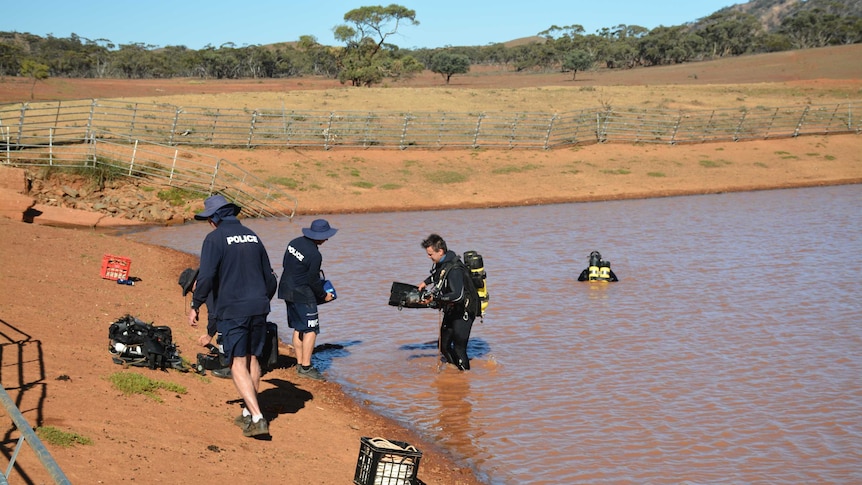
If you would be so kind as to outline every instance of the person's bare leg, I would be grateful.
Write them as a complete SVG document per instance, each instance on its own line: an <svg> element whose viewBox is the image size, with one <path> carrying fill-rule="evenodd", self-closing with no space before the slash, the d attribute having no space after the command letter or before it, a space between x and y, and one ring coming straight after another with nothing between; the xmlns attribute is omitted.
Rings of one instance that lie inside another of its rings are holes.
<svg viewBox="0 0 862 485"><path fill-rule="evenodd" d="M262 370L258 358L252 354L249 359L249 373L256 395L259 393L260 382L262 374Z"/></svg>
<svg viewBox="0 0 862 485"><path fill-rule="evenodd" d="M250 360L249 356L233 357L231 364L231 374L232 380L238 392L243 399L246 407L252 416L257 416L262 415L257 398L257 391L250 369L254 367ZM260 380L260 368L257 364L257 379Z"/></svg>
<svg viewBox="0 0 862 485"><path fill-rule="evenodd" d="M297 365L302 365L304 354L302 344L301 334L296 330L294 330L292 339L295 355L296 353Z"/></svg>
<svg viewBox="0 0 862 485"><path fill-rule="evenodd" d="M312 331L303 334L301 339L302 355L302 361L297 360L301 365L306 366L311 366L311 358L315 345L316 337L316 333Z"/></svg>

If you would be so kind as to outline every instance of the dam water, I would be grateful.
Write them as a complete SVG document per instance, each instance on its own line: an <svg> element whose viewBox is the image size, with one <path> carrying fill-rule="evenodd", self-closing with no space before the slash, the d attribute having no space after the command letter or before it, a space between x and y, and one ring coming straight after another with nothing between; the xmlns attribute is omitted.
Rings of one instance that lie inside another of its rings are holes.
<svg viewBox="0 0 862 485"><path fill-rule="evenodd" d="M443 447L489 484L730 484L862 483L862 185L513 208L321 216L340 231L322 247L325 274L336 286L339 300L321 307L321 351L315 354L316 365L355 398ZM484 257L491 303L483 322L474 324L469 350L473 370L464 373L441 365L436 348L439 313L432 309L398 309L387 304L391 282L419 283L431 266L419 242L433 231L442 235L457 253L475 249ZM245 220L263 239L278 274L286 244L316 217L304 216L292 220ZM208 227L200 222L177 227L156 228L129 235L133 239L197 254ZM621 281L614 283L577 282L592 250L600 251ZM270 317L288 338L284 303L274 299Z"/></svg>

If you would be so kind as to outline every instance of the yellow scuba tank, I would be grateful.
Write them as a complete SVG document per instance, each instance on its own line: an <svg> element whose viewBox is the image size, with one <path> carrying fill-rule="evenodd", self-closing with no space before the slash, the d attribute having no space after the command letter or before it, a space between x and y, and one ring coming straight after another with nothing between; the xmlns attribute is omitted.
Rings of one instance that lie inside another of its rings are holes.
<svg viewBox="0 0 862 485"><path fill-rule="evenodd" d="M610 281L610 262L606 261L601 261L599 269L599 279L603 281Z"/></svg>
<svg viewBox="0 0 862 485"><path fill-rule="evenodd" d="M588 281L593 281L600 280L601 254L597 251L591 252L589 257L588 276Z"/></svg>
<svg viewBox="0 0 862 485"><path fill-rule="evenodd" d="M487 285L487 276L485 270L482 256L477 251L466 251L463 255L463 262L470 271L470 276L479 296L481 304L480 306L481 316L483 316L489 304L489 297Z"/></svg>

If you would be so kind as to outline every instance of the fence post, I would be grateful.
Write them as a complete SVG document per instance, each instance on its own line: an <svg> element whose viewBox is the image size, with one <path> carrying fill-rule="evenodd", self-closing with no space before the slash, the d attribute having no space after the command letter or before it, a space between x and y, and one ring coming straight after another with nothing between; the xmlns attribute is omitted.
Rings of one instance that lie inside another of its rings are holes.
<svg viewBox="0 0 862 485"><path fill-rule="evenodd" d="M371 124L374 117L374 112L368 112L365 121L365 126L363 131L363 135L362 139L363 147L368 148L370 140L369 141L369 136L371 132Z"/></svg>
<svg viewBox="0 0 862 485"><path fill-rule="evenodd" d="M93 123L95 114L95 110L97 105L97 100L93 99L90 106L90 110L88 116L87 125L87 129L86 133L89 135L93 133Z"/></svg>
<svg viewBox="0 0 862 485"><path fill-rule="evenodd" d="M176 168L177 159L178 155L178 149L175 149L175 151L174 155L172 159L172 163L170 173L168 184L170 186L174 185L172 184Z"/></svg>
<svg viewBox="0 0 862 485"><path fill-rule="evenodd" d="M516 113L513 120L511 124L511 128L509 138L509 149L513 148L514 141L516 137L516 132L518 120L518 114Z"/></svg>
<svg viewBox="0 0 862 485"><path fill-rule="evenodd" d="M712 131L713 127L713 123L715 116L715 110L710 111L710 115L705 128L703 131L703 137L701 138L701 142L705 141L709 135L711 129Z"/></svg>
<svg viewBox="0 0 862 485"><path fill-rule="evenodd" d="M558 115L555 113L549 121L544 144L544 148L545 150L549 149L550 145L550 141L552 130Z"/></svg>
<svg viewBox="0 0 862 485"><path fill-rule="evenodd" d="M216 111L212 125L211 129L210 138L210 143L213 143L216 130L217 121L220 114L220 109L219 107Z"/></svg>
<svg viewBox="0 0 862 485"><path fill-rule="evenodd" d="M174 139L177 129L179 116L182 112L182 108L177 108L172 122L170 135L168 140L168 145L174 146Z"/></svg>
<svg viewBox="0 0 862 485"><path fill-rule="evenodd" d="M480 133L482 121L485 115L482 113L478 115L472 146L473 149L478 148L478 140Z"/></svg>
<svg viewBox="0 0 862 485"><path fill-rule="evenodd" d="M59 126L59 116L61 108L62 101L58 101L57 104L57 109L55 115L55 119L54 126Z"/></svg>
<svg viewBox="0 0 862 485"><path fill-rule="evenodd" d="M743 111L742 116L738 124L734 134L733 137L734 142L739 140L739 134L742 130L743 125L747 114L747 111Z"/></svg>
<svg viewBox="0 0 862 485"><path fill-rule="evenodd" d="M412 116L408 112L404 117L404 123L403 121L402 131L399 144L399 149L403 150L406 148L405 143L406 136L408 129L408 125Z"/></svg>
<svg viewBox="0 0 862 485"><path fill-rule="evenodd" d="M836 107L827 126L827 127L831 128L833 122L838 113L838 111L840 107L840 102ZM826 135L830 134L831 130L827 129Z"/></svg>
<svg viewBox="0 0 862 485"><path fill-rule="evenodd" d="M90 136L91 152L92 160L92 164L93 168L96 168L97 154L97 150L96 141L95 137L91 134Z"/></svg>
<svg viewBox="0 0 862 485"><path fill-rule="evenodd" d="M444 129L446 122L446 113L441 113L441 116L438 133L438 138L437 147L440 148L442 144L442 140Z"/></svg>
<svg viewBox="0 0 862 485"><path fill-rule="evenodd" d="M51 127L49 130L49 166L53 166L53 140L55 127Z"/></svg>
<svg viewBox="0 0 862 485"><path fill-rule="evenodd" d="M132 118L130 122L128 135L130 138L134 137L135 126L137 117L138 109L138 103L133 104L132 113Z"/></svg>
<svg viewBox="0 0 862 485"><path fill-rule="evenodd" d="M20 145L22 140L23 132L23 128L25 120L25 116L27 107L27 103L22 103L22 105L19 120L18 132L16 144Z"/></svg>
<svg viewBox="0 0 862 485"><path fill-rule="evenodd" d="M682 111L680 111L677 118L672 134L670 141L670 145L675 145L676 141L676 137L678 133L678 131L682 121L683 115Z"/></svg>
<svg viewBox="0 0 862 485"><path fill-rule="evenodd" d="M220 166L220 164L223 159L219 158L216 162L213 172L210 185L209 193L210 197L213 193L215 184L217 179L218 173Z"/></svg>
<svg viewBox="0 0 862 485"><path fill-rule="evenodd" d="M334 112L330 112L327 127L323 130L324 146L325 151L330 149L330 141L333 135L332 132L332 127L334 116Z"/></svg>
<svg viewBox="0 0 862 485"><path fill-rule="evenodd" d="M136 139L134 143L134 145L132 155L130 160L129 171L128 175L130 176L132 175L133 167L135 163L136 154L138 146L138 140Z"/></svg>
<svg viewBox="0 0 862 485"><path fill-rule="evenodd" d="M767 128L764 135L764 139L768 139L771 129L774 124L779 112L780 108L775 108L773 115Z"/></svg>
<svg viewBox="0 0 862 485"><path fill-rule="evenodd" d="M804 123L804 121L807 116L810 105L806 105L794 131L793 136L796 137L798 136L801 129Z"/></svg>
<svg viewBox="0 0 862 485"><path fill-rule="evenodd" d="M289 118L286 117L284 130L285 130L285 145L289 146L291 142L291 137L292 123L294 119L294 115L295 111L292 110ZM286 112L285 115L286 116Z"/></svg>
<svg viewBox="0 0 862 485"><path fill-rule="evenodd" d="M247 148L250 148L252 143L256 121L258 111L256 109L252 114L252 115L249 132L247 143Z"/></svg>
<svg viewBox="0 0 862 485"><path fill-rule="evenodd" d="M5 128L5 145L6 151L6 163L11 164L10 140L9 131L9 127L6 126L1 128Z"/></svg>
<svg viewBox="0 0 862 485"><path fill-rule="evenodd" d="M597 116L596 136L597 142L602 143L607 142L606 131L606 125L609 123L611 110L610 107L603 112L597 112L596 118Z"/></svg>

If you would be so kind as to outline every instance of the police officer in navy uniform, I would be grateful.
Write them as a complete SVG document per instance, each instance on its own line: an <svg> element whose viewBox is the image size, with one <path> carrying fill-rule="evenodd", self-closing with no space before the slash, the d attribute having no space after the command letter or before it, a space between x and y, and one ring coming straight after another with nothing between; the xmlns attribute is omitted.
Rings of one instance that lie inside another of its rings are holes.
<svg viewBox="0 0 862 485"><path fill-rule="evenodd" d="M312 222L310 227L302 229L302 235L290 241L283 256L283 271L279 285L278 297L286 302L288 324L293 330L292 341L297 360L297 372L299 376L317 380L325 380L324 376L312 364L311 359L317 336L320 331L318 305L333 300L335 295L324 290L324 281L320 278L322 257L319 247L336 234L337 229L330 226L329 222L323 219L317 219Z"/></svg>
<svg viewBox="0 0 862 485"><path fill-rule="evenodd" d="M258 359L262 356L266 332L266 321L270 308L270 300L277 288L277 280L273 272L266 249L257 234L241 224L237 216L242 209L220 195L214 195L205 200L205 209L194 216L196 220L206 220L213 229L205 238L201 250L201 262L193 296L189 319L190 326L197 326L198 309L212 292L218 331L222 339L223 352L230 365L232 379L245 405L242 415L234 421L243 428L243 436L252 437L269 435L269 428L257 401L262 371Z"/></svg>

